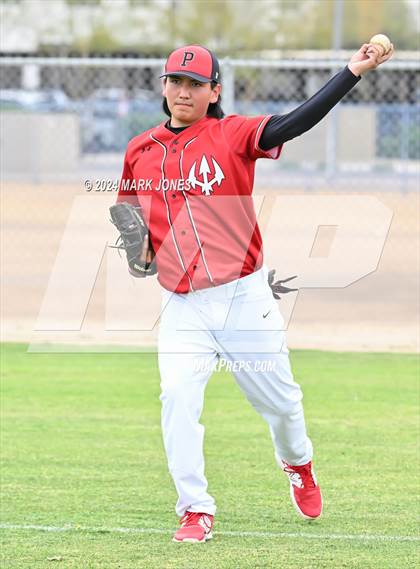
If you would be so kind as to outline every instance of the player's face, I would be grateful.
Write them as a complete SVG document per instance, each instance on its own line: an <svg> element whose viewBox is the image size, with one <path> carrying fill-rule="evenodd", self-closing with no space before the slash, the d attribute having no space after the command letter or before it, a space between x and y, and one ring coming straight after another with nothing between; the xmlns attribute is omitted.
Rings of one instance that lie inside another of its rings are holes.
<svg viewBox="0 0 420 569"><path fill-rule="evenodd" d="M217 102L221 87L219 84L213 90L210 83L203 83L190 78L186 76L169 76L163 84L163 96L166 97L168 106L171 113L171 126L176 127L188 126L207 115L208 104Z"/></svg>

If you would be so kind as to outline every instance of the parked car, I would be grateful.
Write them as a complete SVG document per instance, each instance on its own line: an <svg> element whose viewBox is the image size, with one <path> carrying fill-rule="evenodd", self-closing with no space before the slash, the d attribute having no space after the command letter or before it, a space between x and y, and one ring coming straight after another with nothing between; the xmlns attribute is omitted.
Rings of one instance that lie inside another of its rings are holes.
<svg viewBox="0 0 420 569"><path fill-rule="evenodd" d="M74 110L72 102L62 90L58 89L26 90L22 89L2 89L0 92L0 108L4 110L6 109L13 110L22 110L36 112L61 112L68 111L73 112Z"/></svg>
<svg viewBox="0 0 420 569"><path fill-rule="evenodd" d="M138 90L129 94L123 89L113 88L111 89L98 89L80 104L81 109L82 147L82 152L100 152L123 151L127 143L132 137L159 122L163 115L160 106L160 102L153 93L145 90Z"/></svg>

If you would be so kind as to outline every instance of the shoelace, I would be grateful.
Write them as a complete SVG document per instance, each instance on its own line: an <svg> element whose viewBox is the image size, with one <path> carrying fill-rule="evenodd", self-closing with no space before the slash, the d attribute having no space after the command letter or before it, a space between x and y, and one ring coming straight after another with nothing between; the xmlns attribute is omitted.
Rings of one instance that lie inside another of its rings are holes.
<svg viewBox="0 0 420 569"><path fill-rule="evenodd" d="M202 513L192 512L186 512L180 520L181 527L184 527L192 525L200 525L208 533L211 529L211 522L210 518L206 515Z"/></svg>
<svg viewBox="0 0 420 569"><path fill-rule="evenodd" d="M180 519L180 523L182 527L183 527L187 525L197 525L200 519L203 514L194 512L186 512L182 518Z"/></svg>
<svg viewBox="0 0 420 569"><path fill-rule="evenodd" d="M316 481L312 473L312 469L310 465L296 466L287 465L284 470L289 477L292 482L293 483L301 488L316 488Z"/></svg>

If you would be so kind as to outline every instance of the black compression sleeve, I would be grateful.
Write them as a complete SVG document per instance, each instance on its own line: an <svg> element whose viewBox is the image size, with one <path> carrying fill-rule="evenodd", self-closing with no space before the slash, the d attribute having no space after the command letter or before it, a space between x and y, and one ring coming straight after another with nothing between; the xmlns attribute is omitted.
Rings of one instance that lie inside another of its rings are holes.
<svg viewBox="0 0 420 569"><path fill-rule="evenodd" d="M268 150L275 147L304 133L313 127L352 89L361 78L360 76L355 76L346 65L343 70L330 79L320 90L304 103L286 115L273 115L266 124L260 137L259 146L262 150Z"/></svg>

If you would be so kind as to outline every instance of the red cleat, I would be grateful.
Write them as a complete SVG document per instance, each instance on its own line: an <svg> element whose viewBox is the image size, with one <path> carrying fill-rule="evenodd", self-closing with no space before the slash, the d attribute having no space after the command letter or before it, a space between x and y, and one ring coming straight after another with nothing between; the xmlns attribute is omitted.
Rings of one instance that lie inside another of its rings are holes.
<svg viewBox="0 0 420 569"><path fill-rule="evenodd" d="M290 465L281 459L281 466L286 475L289 477L291 498L294 505L299 514L306 519L317 519L321 514L323 505L321 492L314 473L311 461L304 465L298 466Z"/></svg>
<svg viewBox="0 0 420 569"><path fill-rule="evenodd" d="M213 520L214 516L206 513L199 513L187 511L180 520L181 528L177 530L173 537L173 541L178 542L202 543L212 538L212 534L211 532L213 525Z"/></svg>

